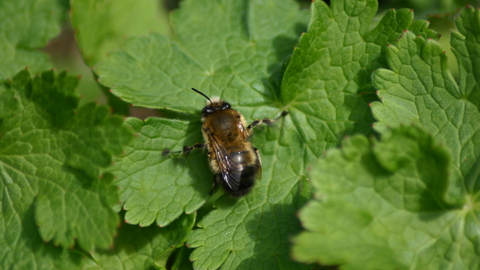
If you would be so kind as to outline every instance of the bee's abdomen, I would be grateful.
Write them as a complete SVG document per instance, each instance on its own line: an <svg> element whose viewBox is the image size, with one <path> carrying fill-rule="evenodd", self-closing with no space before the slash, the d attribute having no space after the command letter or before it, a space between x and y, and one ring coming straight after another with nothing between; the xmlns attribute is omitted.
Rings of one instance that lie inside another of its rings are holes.
<svg viewBox="0 0 480 270"><path fill-rule="evenodd" d="M254 165L250 166L248 166L243 168L239 186L238 185L238 189L234 190L230 188L230 187L227 183L223 181L221 173L219 173L215 175L217 183L220 183L226 193L233 197L240 197L245 195L249 193L254 185L255 183L256 175L258 171L258 168Z"/></svg>
<svg viewBox="0 0 480 270"><path fill-rule="evenodd" d="M238 188L238 190L233 190L226 188L225 189L231 196L236 197L244 196L244 195L248 194L254 185L255 181L255 177L258 170L253 164L252 166L248 166L243 168L240 184Z"/></svg>
<svg viewBox="0 0 480 270"><path fill-rule="evenodd" d="M234 152L231 152L229 156L230 156L230 159L238 164L245 165L249 163L251 159L249 151L238 151Z"/></svg>
<svg viewBox="0 0 480 270"><path fill-rule="evenodd" d="M253 162L252 157L252 153L249 151L236 151L238 152L233 152L229 155L232 161L233 161L242 167L241 172L240 182L238 188L239 189L234 190L230 188L227 184L222 181L220 182L227 193L234 197L238 197L243 196L250 192L251 188L253 187L255 182L256 176L259 170L259 166ZM217 179L221 180L221 176L217 176Z"/></svg>

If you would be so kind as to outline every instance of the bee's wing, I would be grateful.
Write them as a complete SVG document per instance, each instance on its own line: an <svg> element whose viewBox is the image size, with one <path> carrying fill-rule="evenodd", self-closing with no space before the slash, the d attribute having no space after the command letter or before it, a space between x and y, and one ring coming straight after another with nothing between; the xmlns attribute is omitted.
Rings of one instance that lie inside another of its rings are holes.
<svg viewBox="0 0 480 270"><path fill-rule="evenodd" d="M230 189L234 191L238 191L240 183L243 166L240 164L232 160L228 154L224 146L220 144L216 138L213 134L209 134L209 140L213 149L215 152L215 158L217 162L223 181L227 184Z"/></svg>

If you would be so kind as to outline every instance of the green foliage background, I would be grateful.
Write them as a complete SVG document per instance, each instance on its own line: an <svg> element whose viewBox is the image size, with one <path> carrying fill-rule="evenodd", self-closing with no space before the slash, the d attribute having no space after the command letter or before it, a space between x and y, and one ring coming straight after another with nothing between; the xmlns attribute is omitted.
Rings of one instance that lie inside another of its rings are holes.
<svg viewBox="0 0 480 270"><path fill-rule="evenodd" d="M177 8L168 1L44 0L6 0L0 2L0 188L0 269L318 269L334 267L341 269L480 269L479 149L480 11L464 4L480 5L473 1L410 1L341 0L306 2L263 0L182 1ZM212 176L204 152L194 152L187 157L162 157L164 148L176 150L201 141L199 114L205 100L187 89L193 87L227 100L250 121L266 117L275 118L285 109L290 113L271 127L259 128L251 139L262 155L263 176L249 195L235 200L219 191L211 196ZM77 46L81 54L72 54L69 44ZM442 24L448 33L441 38L438 32ZM73 72L58 72L50 68L69 68ZM113 113L129 114L126 119Z"/></svg>

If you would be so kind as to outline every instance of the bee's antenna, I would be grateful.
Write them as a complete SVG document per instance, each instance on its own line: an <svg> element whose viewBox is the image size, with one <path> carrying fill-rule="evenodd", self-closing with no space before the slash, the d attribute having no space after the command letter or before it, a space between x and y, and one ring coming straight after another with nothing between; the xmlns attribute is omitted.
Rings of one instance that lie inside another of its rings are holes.
<svg viewBox="0 0 480 270"><path fill-rule="evenodd" d="M194 88L191 88L192 90L200 94L205 97L209 102L210 100L210 103L212 103L211 99L206 95L198 90Z"/></svg>

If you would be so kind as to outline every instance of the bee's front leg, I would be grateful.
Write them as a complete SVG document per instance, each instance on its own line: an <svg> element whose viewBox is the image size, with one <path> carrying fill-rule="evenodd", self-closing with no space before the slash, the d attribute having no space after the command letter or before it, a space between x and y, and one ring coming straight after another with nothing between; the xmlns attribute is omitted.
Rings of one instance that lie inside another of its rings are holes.
<svg viewBox="0 0 480 270"><path fill-rule="evenodd" d="M281 114L281 115L274 119L265 118L262 120L257 119L248 126L247 129L249 132L251 131L253 127L259 126L263 124L270 125L272 125L274 122L288 114L288 112L287 111L283 111Z"/></svg>
<svg viewBox="0 0 480 270"><path fill-rule="evenodd" d="M165 156L171 154L189 154L192 150L197 149L204 149L206 148L206 144L202 143L196 143L192 146L184 146L182 151L171 151L167 149L163 150L163 153L161 153Z"/></svg>

